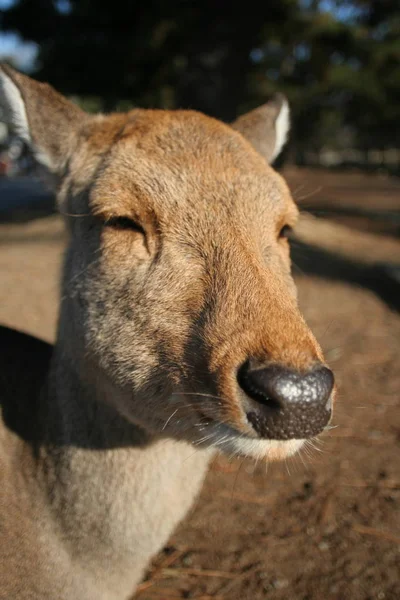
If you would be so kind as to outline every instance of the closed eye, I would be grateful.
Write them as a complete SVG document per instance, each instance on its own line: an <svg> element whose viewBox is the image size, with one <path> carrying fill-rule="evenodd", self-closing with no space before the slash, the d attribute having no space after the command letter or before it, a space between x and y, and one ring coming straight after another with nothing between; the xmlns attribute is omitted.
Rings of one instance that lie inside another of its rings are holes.
<svg viewBox="0 0 400 600"><path fill-rule="evenodd" d="M145 236L145 231L142 226L132 219L128 217L124 216L115 216L107 219L104 223L105 226L118 230L128 230L135 231Z"/></svg>
<svg viewBox="0 0 400 600"><path fill-rule="evenodd" d="M281 239L286 239L290 238L291 235L293 230L292 231L292 227L288 225L284 225L281 229L278 236L280 240Z"/></svg>

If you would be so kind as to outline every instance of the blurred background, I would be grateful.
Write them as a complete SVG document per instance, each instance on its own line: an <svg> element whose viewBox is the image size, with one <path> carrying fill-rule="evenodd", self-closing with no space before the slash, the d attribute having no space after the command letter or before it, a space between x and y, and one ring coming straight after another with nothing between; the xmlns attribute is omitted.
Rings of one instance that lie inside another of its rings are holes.
<svg viewBox="0 0 400 600"><path fill-rule="evenodd" d="M285 158L296 165L358 165L371 169L384 168L393 173L400 170L399 132L400 110L400 21L398 0L279 0L238 2L223 0L167 0L95 0L0 0L0 57L40 79L50 82L63 93L73 97L88 110L125 110L132 107L194 108L226 121L265 101L277 89L288 95L292 108L292 136Z"/></svg>
<svg viewBox="0 0 400 600"><path fill-rule="evenodd" d="M291 139L277 163L303 213L291 241L293 270L302 311L316 335L335 374L339 392L332 429L285 465L268 465L217 457L196 507L154 561L135 597L139 600L263 600L398 600L400 596L399 454L400 433L400 0L268 0L260 1L189 0L0 0L0 58L38 79L47 81L89 111L127 110L133 107L194 108L229 122L238 115L266 101L274 91L283 91L290 100L292 115ZM62 220L55 212L54 195L40 183L31 154L0 119L0 322L54 342L59 300L58 285L67 236Z"/></svg>

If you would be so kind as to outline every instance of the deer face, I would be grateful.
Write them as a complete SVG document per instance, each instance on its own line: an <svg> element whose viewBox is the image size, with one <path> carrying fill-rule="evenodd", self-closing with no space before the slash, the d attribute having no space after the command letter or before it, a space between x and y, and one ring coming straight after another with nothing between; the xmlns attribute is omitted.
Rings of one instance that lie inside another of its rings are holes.
<svg viewBox="0 0 400 600"><path fill-rule="evenodd" d="M71 235L65 260L59 341L75 369L128 419L156 435L188 440L195 444L216 446L229 452L277 458L293 453L305 439L317 435L327 424L331 415L332 374L323 364L320 348L300 315L290 271L289 245L285 234L296 222L297 210L281 177L267 164L283 144L287 130L286 105L280 99L240 119L231 127L192 111L133 111L125 115L90 118L50 89L7 69L1 74L4 98L16 125L59 179L58 202L67 217Z"/></svg>

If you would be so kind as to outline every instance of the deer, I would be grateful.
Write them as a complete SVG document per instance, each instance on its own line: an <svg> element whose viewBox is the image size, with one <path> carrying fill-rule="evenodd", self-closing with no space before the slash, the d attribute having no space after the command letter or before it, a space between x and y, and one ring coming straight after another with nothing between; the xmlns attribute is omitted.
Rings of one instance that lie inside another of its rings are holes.
<svg viewBox="0 0 400 600"><path fill-rule="evenodd" d="M134 109L126 113L90 115L53 89L3 64L0 68L0 104L7 121L53 178L58 209L65 219L68 240L62 272L59 316L55 348L23 333L2 327L0 451L0 597L9 600L126 600L132 597L152 557L166 544L175 527L189 511L200 490L211 459L217 452L269 461L283 459L299 451L305 441L322 433L331 419L336 384L319 345L300 313L290 262L289 236L299 212L282 177L270 166L286 142L290 121L287 99L279 94L229 125L192 110Z"/></svg>

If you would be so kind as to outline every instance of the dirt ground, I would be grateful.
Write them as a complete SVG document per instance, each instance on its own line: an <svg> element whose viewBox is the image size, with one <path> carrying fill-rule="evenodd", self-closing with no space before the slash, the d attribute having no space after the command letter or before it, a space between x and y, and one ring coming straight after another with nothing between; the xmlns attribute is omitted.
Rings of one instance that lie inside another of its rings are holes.
<svg viewBox="0 0 400 600"><path fill-rule="evenodd" d="M396 282L400 260L400 181L383 176L290 169L285 172L295 196L303 208L330 219L321 221L309 217L300 225L298 241L293 243L294 267L303 312L324 349L327 360L335 371L339 392L332 429L286 464L255 464L248 460L229 460L221 456L215 460L195 508L171 538L168 547L156 557L146 579L135 596L135 600L175 600L185 598L208 600L398 600L400 596L400 399L400 281ZM58 294L57 281L65 237L59 218L52 216L25 223L4 223L0 225L0 321L52 341L54 337Z"/></svg>

